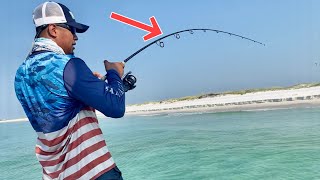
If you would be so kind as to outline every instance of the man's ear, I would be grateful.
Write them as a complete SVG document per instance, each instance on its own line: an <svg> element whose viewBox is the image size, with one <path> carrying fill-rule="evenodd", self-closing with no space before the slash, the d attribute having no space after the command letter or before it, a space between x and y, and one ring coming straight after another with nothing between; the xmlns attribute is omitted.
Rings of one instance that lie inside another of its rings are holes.
<svg viewBox="0 0 320 180"><path fill-rule="evenodd" d="M48 34L50 37L55 38L57 37L57 32L58 34L56 26L57 25L51 24L50 23L47 29Z"/></svg>

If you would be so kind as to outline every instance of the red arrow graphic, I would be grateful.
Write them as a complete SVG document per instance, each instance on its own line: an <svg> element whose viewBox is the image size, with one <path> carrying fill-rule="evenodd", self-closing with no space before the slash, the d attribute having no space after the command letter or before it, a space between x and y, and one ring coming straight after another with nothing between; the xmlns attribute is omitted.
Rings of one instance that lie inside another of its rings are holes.
<svg viewBox="0 0 320 180"><path fill-rule="evenodd" d="M110 16L111 19L116 20L123 23L134 27L149 32L148 34L143 37L144 41L147 41L155 37L163 34L157 22L155 17L153 16L150 18L151 26L148 25L132 19L122 15L112 12Z"/></svg>

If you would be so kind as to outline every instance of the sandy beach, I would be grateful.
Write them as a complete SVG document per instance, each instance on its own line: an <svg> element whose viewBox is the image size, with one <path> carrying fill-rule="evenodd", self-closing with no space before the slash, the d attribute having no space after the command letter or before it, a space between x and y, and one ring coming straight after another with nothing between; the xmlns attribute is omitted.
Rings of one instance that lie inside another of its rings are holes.
<svg viewBox="0 0 320 180"><path fill-rule="evenodd" d="M212 97L208 97L199 99L187 100L172 102L167 101L157 102L139 105L130 105L126 107L126 115L150 115L163 114L176 113L221 112L244 111L250 111L265 110L286 108L309 107L320 107L320 85L315 87L301 88L297 89L281 90L265 91L242 94L235 94L219 95ZM19 118L21 119L0 120L0 123L17 122L28 121L28 118ZM97 110L97 115L100 119L106 117Z"/></svg>
<svg viewBox="0 0 320 180"><path fill-rule="evenodd" d="M4 120L0 120L0 123L7 123L12 122L10 123L15 122L25 122L23 121L27 122L29 120L26 118L20 118L18 119Z"/></svg>
<svg viewBox="0 0 320 180"><path fill-rule="evenodd" d="M234 95L219 95L214 97L210 97L198 99L173 102L162 102L152 103L140 105L132 105L126 107L126 115L147 115L169 113L199 112L220 112L241 111L260 110L264 110L284 108L307 107L315 107L320 106L320 86L304 88L297 89L281 90L268 91Z"/></svg>

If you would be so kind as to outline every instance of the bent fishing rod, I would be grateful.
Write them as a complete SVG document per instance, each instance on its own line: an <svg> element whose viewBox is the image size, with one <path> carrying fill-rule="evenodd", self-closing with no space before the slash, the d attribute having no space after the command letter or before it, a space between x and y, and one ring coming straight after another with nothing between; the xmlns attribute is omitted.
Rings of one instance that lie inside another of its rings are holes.
<svg viewBox="0 0 320 180"><path fill-rule="evenodd" d="M138 50L123 61L125 63L127 62L142 51L149 47L150 46L156 43L158 45L163 48L164 47L164 43L160 40L162 40L166 38L171 36L175 36L177 38L175 39L180 39L180 33L187 32L191 33L189 34L194 34L194 31L204 31L202 32L212 31L218 33L222 33L227 34L231 36L234 36L257 43L261 45L265 46L265 44L260 42L243 36L228 32L219 30L211 29L185 29L187 30L183 30L172 33L157 39Z"/></svg>
<svg viewBox="0 0 320 180"><path fill-rule="evenodd" d="M218 33L227 34L231 36L233 36L246 40L265 46L265 44L261 42L255 40L244 36L228 32L214 29L202 28L198 28L196 29L188 29L175 32L162 37L155 40L141 48L128 57L123 61L121 62L124 64L128 62L131 59L142 51L154 44L156 44L162 48L164 47L164 43L162 40L171 36L175 36L176 39L180 39L180 34L182 33L189 32L190 34L194 34L194 31L200 31L205 32L209 31ZM130 87L129 90L133 89L135 87L136 79L132 74L131 76L131 72L129 72L124 76L123 81L125 84L129 82ZM105 81L107 76L108 75L106 75L102 77L101 80Z"/></svg>

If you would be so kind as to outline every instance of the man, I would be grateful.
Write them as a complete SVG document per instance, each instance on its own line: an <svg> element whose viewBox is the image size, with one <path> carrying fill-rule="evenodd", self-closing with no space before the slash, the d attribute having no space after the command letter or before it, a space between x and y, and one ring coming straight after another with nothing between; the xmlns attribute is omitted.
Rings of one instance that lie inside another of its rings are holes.
<svg viewBox="0 0 320 180"><path fill-rule="evenodd" d="M121 173L115 164L106 146L94 109L98 110L108 117L119 118L123 116L125 111L125 93L122 78L125 64L119 62L115 63L104 62L107 73L107 82L102 81L99 74L91 72L83 60L74 56L73 51L78 39L76 33L84 33L89 27L76 22L73 15L67 7L61 4L53 2L45 2L34 9L33 18L36 28L36 36L32 50L27 58L18 69L15 78L15 88L16 94L32 126L38 135L36 146L36 155L43 169L43 179L122 179Z"/></svg>

